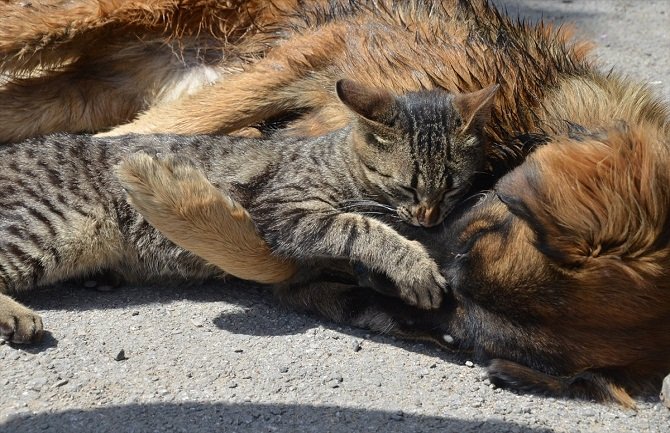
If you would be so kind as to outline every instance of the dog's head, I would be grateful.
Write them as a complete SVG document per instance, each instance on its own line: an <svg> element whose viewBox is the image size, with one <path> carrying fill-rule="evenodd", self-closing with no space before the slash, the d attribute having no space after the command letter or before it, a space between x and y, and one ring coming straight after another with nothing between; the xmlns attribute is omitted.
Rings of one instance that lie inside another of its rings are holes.
<svg viewBox="0 0 670 433"><path fill-rule="evenodd" d="M578 378L587 373L602 374L616 382L670 372L670 171L670 153L666 136L636 128L621 126L596 134L571 135L539 149L523 164L503 178L496 187L452 225L446 243L445 268L453 290L453 310L447 317L447 328L456 343L477 351L486 358L508 360L518 364L493 363L493 374L523 387L533 388L533 380L542 381L542 375L530 376L524 366L545 374ZM610 395L613 399L626 400L622 396ZM559 381L550 386L567 385Z"/></svg>

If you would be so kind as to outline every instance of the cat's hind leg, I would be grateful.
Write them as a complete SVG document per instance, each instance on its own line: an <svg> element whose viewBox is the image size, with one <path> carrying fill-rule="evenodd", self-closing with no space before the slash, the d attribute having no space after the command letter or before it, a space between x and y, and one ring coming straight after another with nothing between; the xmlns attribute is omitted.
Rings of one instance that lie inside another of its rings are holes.
<svg viewBox="0 0 670 433"><path fill-rule="evenodd" d="M187 161L170 156L159 158L144 152L138 152L125 159L117 168L118 178L128 194L128 201L152 225L173 242L197 255L228 273L240 278L266 283L272 283L288 279L296 270L295 265L272 255L268 246L258 234L248 213L234 200L211 184L201 170Z"/></svg>

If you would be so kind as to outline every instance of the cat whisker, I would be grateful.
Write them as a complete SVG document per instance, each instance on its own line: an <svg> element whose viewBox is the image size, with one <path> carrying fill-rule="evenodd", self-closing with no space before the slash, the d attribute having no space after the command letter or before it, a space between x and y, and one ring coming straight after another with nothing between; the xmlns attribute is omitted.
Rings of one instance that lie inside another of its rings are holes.
<svg viewBox="0 0 670 433"><path fill-rule="evenodd" d="M360 207L372 207L384 209L390 212L396 212L395 208L375 201L369 200L346 200L340 203L345 205L338 205L338 209L350 209Z"/></svg>

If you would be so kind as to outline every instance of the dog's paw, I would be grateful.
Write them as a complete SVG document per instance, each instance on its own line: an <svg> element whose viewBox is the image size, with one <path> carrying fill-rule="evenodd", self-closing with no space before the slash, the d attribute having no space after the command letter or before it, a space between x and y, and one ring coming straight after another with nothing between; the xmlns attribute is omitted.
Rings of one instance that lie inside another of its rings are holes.
<svg viewBox="0 0 670 433"><path fill-rule="evenodd" d="M43 332L42 318L29 309L5 295L0 295L0 339L13 343L22 344L36 342L42 338Z"/></svg>

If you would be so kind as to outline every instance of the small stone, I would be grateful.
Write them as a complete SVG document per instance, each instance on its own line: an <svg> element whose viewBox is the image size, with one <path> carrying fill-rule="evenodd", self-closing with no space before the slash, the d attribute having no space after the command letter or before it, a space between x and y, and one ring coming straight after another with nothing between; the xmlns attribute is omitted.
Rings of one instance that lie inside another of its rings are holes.
<svg viewBox="0 0 670 433"><path fill-rule="evenodd" d="M396 421L404 421L404 415L403 411L400 411L400 410L390 415L390 419Z"/></svg>
<svg viewBox="0 0 670 433"><path fill-rule="evenodd" d="M354 352L359 352L362 348L361 344L359 341L355 340L352 344L352 348Z"/></svg>
<svg viewBox="0 0 670 433"><path fill-rule="evenodd" d="M56 388L62 387L63 386L69 383L69 381L68 379L64 379L62 380L57 381L59 382L54 383L53 387Z"/></svg>
<svg viewBox="0 0 670 433"><path fill-rule="evenodd" d="M88 280L84 282L84 287L89 289L96 288L98 284L97 281L92 280Z"/></svg>
<svg viewBox="0 0 670 433"><path fill-rule="evenodd" d="M121 349L116 355L113 359L116 361L123 361L128 359L125 354L125 353L124 349Z"/></svg>
<svg viewBox="0 0 670 433"><path fill-rule="evenodd" d="M662 385L662 389L660 395L660 399L663 404L668 408L670 409L670 375L667 375L663 381Z"/></svg>
<svg viewBox="0 0 670 433"><path fill-rule="evenodd" d="M234 352L237 353L243 353L243 349L235 349Z"/></svg>
<svg viewBox="0 0 670 433"><path fill-rule="evenodd" d="M228 384L228 388L235 389L233 388L237 388L238 384L234 382L232 382Z"/></svg>
<svg viewBox="0 0 670 433"><path fill-rule="evenodd" d="M139 311L134 311L130 314L133 316L137 316L139 315Z"/></svg>
<svg viewBox="0 0 670 433"><path fill-rule="evenodd" d="M204 322L202 319L198 318L194 318L190 320L192 321L191 322L195 327L200 328L204 326Z"/></svg>
<svg viewBox="0 0 670 433"><path fill-rule="evenodd" d="M466 366L471 368L474 367L474 363L471 361L466 361L465 364Z"/></svg>
<svg viewBox="0 0 670 433"><path fill-rule="evenodd" d="M279 369L280 373L287 373L289 370L289 368L285 366Z"/></svg>
<svg viewBox="0 0 670 433"><path fill-rule="evenodd" d="M2 345L6 344L6 340L2 338L0 338L0 345Z"/></svg>
<svg viewBox="0 0 670 433"><path fill-rule="evenodd" d="M29 383L29 389L36 391L40 391L47 383L47 379L44 377L33 378Z"/></svg>

